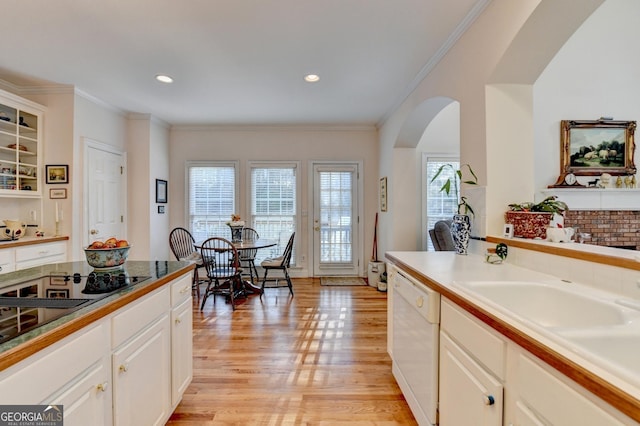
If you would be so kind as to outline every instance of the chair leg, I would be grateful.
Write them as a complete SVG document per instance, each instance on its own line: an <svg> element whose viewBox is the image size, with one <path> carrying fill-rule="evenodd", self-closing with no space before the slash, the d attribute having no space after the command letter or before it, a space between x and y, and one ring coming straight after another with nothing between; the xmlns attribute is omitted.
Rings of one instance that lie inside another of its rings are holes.
<svg viewBox="0 0 640 426"><path fill-rule="evenodd" d="M196 291L197 299L198 300L200 300L200 282L199 277L198 268L197 266L194 270L193 276L192 289Z"/></svg>
<svg viewBox="0 0 640 426"><path fill-rule="evenodd" d="M292 283L288 272L288 268L285 267L284 269L284 273L291 296L293 296L294 295L292 287Z"/></svg>
<svg viewBox="0 0 640 426"><path fill-rule="evenodd" d="M267 279L268 268L265 268L264 277L261 286L261 297L264 293L265 284Z"/></svg>
<svg viewBox="0 0 640 426"><path fill-rule="evenodd" d="M214 293L210 290L211 283L212 285L212 280L209 280L206 287L205 292L202 298L201 307L200 305L200 310L203 310L205 303L209 295ZM215 302L215 294L214 296L214 304Z"/></svg>

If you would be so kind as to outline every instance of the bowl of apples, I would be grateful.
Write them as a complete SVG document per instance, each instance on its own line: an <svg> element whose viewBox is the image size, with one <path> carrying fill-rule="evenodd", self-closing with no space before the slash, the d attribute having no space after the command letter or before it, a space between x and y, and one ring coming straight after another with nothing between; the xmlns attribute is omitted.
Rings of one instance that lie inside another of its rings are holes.
<svg viewBox="0 0 640 426"><path fill-rule="evenodd" d="M114 238L110 238L105 241L95 241L86 248L84 249L87 261L95 270L100 270L120 269L127 259L129 250L131 247L127 241Z"/></svg>

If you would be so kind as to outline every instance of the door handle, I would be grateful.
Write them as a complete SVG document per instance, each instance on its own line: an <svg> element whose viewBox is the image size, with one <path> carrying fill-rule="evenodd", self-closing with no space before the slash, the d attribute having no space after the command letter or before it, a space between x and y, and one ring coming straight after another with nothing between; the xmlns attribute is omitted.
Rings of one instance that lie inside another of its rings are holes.
<svg viewBox="0 0 640 426"><path fill-rule="evenodd" d="M315 231L319 231L320 229L321 228L317 226L315 227L314 228Z"/></svg>
<svg viewBox="0 0 640 426"><path fill-rule="evenodd" d="M99 231L95 229L91 229L90 232L91 235L95 235L99 233Z"/></svg>

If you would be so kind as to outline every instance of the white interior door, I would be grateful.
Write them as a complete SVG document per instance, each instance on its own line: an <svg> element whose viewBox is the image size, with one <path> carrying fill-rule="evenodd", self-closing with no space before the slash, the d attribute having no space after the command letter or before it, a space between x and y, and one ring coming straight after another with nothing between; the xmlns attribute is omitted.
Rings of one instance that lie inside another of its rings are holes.
<svg viewBox="0 0 640 426"><path fill-rule="evenodd" d="M346 276L351 275L356 276L359 272L360 254L358 190L358 163L348 164L314 164L313 195L314 204L313 213L313 270L314 276Z"/></svg>
<svg viewBox="0 0 640 426"><path fill-rule="evenodd" d="M86 148L85 169L87 220L86 235L87 239L84 243L89 243L95 240L104 240L110 237L126 238L125 230L126 189L124 175L124 154L99 145L95 143L88 142Z"/></svg>

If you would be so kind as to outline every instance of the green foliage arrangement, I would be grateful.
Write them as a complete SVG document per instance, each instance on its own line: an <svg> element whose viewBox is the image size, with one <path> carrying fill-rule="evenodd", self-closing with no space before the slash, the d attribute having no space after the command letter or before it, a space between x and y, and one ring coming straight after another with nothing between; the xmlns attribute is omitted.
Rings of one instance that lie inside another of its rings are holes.
<svg viewBox="0 0 640 426"><path fill-rule="evenodd" d="M437 171L431 180L431 184L436 180L445 169L449 169L454 172L453 177L446 180L440 190L446 192L447 196L453 190L456 197L459 201L457 211L458 214L470 214L474 216L473 208L467 203L466 197L459 195L460 187L460 183L463 183L471 185L477 185L477 177L469 164L465 164L460 167L460 169L455 169L453 165L447 163L442 165ZM466 167L471 177L463 181L463 168Z"/></svg>
<svg viewBox="0 0 640 426"><path fill-rule="evenodd" d="M567 210L569 210L567 204L559 200L557 200L557 196L549 196L542 201L538 203L527 202L521 203L517 203L509 204L510 211L537 212L542 212L562 214Z"/></svg>

